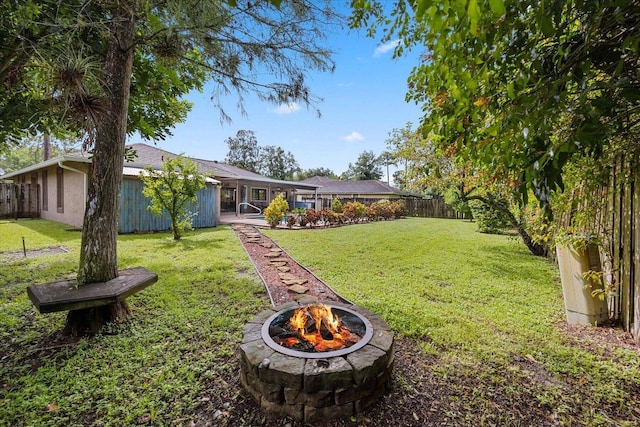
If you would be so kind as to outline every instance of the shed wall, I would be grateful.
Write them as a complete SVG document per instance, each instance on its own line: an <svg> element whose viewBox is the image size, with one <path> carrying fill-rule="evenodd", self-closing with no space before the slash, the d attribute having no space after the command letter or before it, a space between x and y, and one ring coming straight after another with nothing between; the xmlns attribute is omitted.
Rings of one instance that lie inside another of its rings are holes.
<svg viewBox="0 0 640 427"><path fill-rule="evenodd" d="M153 214L147 209L151 200L142 195L143 184L140 180L124 177L122 183L119 222L119 233L126 233L160 231L169 230L171 223L169 216L164 212L160 217ZM195 206L196 215L193 219L193 228L200 228L217 226L217 196L216 187L208 184L206 187L198 191Z"/></svg>

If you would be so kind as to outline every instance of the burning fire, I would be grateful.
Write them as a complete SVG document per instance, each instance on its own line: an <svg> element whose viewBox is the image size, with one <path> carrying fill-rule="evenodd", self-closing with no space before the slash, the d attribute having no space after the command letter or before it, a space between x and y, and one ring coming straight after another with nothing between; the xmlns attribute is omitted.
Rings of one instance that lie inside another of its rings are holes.
<svg viewBox="0 0 640 427"><path fill-rule="evenodd" d="M294 336L283 337L280 341L281 345L292 348L305 343L310 344L315 352L322 352L336 350L348 347L359 341L361 337L350 331L334 313L331 308L323 304L310 305L296 309L289 321L289 328L295 333Z"/></svg>

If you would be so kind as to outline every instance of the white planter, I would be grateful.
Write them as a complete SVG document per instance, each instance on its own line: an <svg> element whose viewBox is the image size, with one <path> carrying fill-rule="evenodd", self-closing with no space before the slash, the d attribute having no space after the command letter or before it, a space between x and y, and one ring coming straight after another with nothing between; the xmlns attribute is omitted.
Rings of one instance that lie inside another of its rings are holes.
<svg viewBox="0 0 640 427"><path fill-rule="evenodd" d="M571 246L562 247L558 246L556 250L561 279L566 312L567 322L573 324L594 325L608 320L607 301L590 295L597 285L593 283L589 286L589 282L582 274L590 270L601 271L600 256L596 245L588 245L585 250L577 250Z"/></svg>

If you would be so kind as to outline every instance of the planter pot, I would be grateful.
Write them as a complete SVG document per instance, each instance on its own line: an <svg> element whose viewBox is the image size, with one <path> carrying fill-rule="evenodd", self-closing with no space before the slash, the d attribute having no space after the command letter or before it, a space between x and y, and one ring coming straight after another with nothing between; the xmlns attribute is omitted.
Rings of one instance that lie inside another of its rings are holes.
<svg viewBox="0 0 640 427"><path fill-rule="evenodd" d="M583 273L590 271L601 271L599 252L597 245L589 245L583 250L576 250L573 246L557 247L556 250L562 285L567 321L570 324L594 325L608 320L608 314L607 301L591 295L592 291L596 289L596 285L583 277Z"/></svg>

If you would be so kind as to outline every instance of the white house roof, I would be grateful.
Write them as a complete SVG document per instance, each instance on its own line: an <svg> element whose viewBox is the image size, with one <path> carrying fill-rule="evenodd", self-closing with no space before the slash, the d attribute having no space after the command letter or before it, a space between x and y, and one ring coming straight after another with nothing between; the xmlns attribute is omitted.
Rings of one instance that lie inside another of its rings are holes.
<svg viewBox="0 0 640 427"><path fill-rule="evenodd" d="M125 166L123 169L123 176L128 176L137 177L141 175L146 175L149 173L143 168L135 167L131 167ZM215 179L209 177L205 177L205 182L209 184L218 185L222 183Z"/></svg>
<svg viewBox="0 0 640 427"><path fill-rule="evenodd" d="M92 160L90 158L79 155L71 155L67 154L35 164L31 166L15 171L6 174L0 177L0 178L5 179L11 178L15 176L20 175L59 164L60 163L68 162L91 163Z"/></svg>

